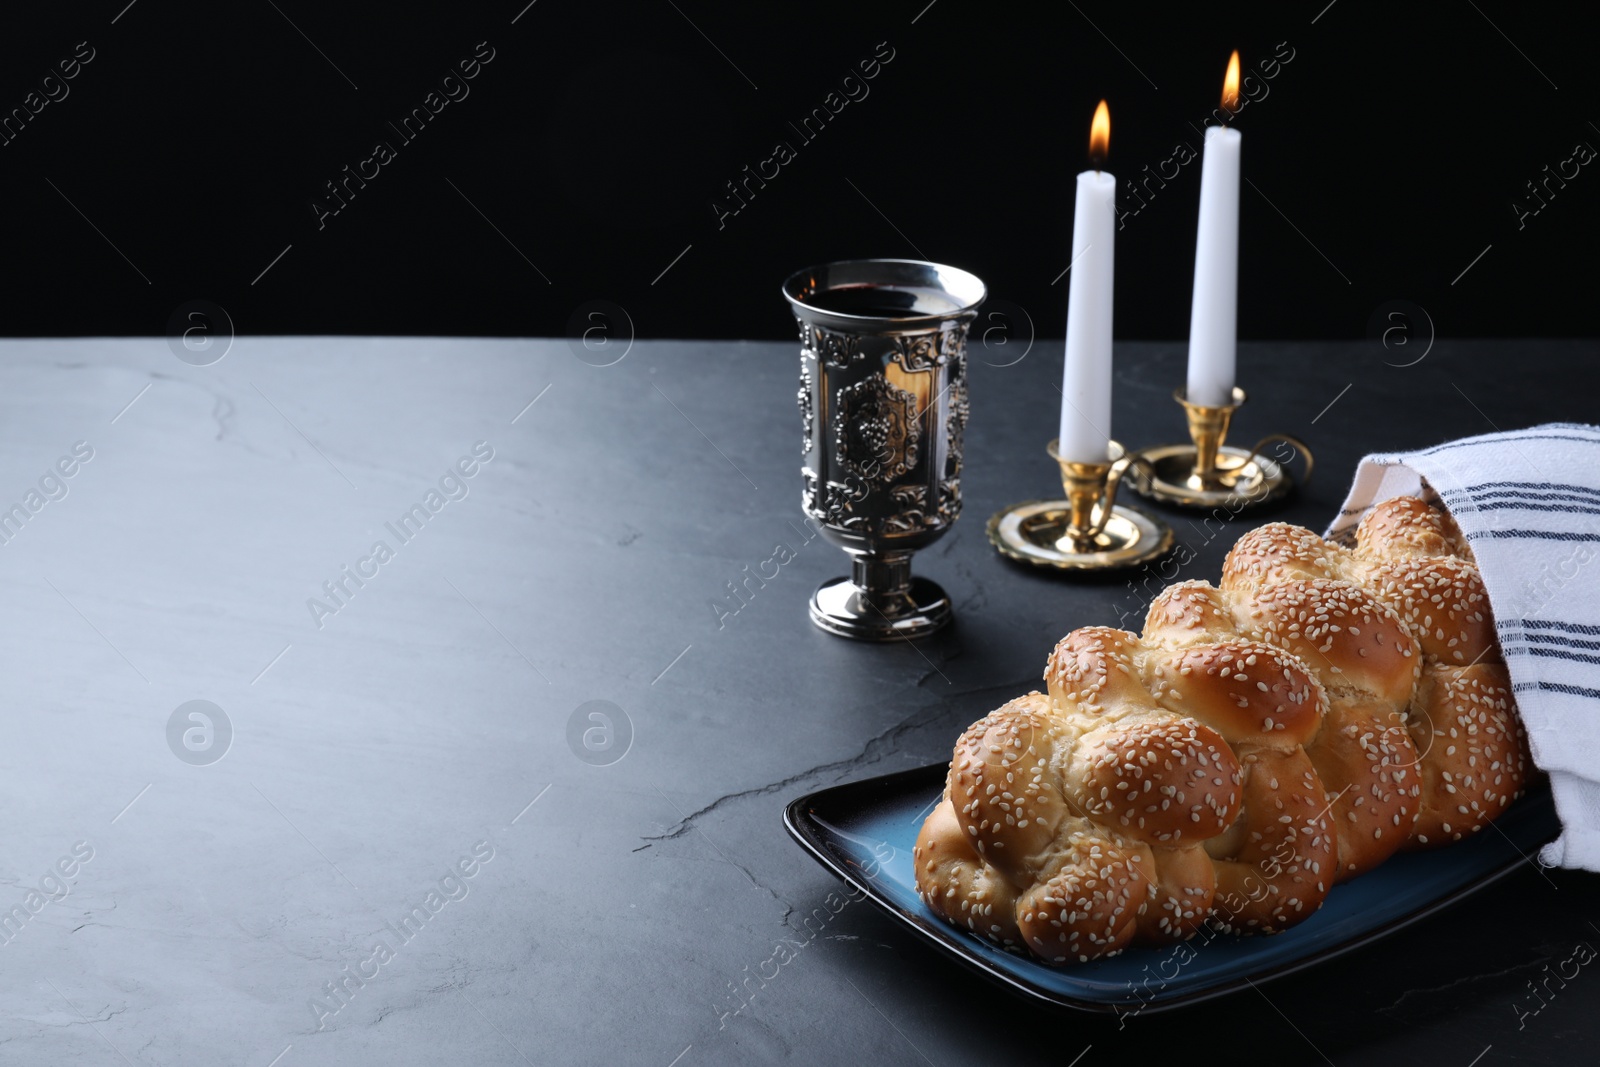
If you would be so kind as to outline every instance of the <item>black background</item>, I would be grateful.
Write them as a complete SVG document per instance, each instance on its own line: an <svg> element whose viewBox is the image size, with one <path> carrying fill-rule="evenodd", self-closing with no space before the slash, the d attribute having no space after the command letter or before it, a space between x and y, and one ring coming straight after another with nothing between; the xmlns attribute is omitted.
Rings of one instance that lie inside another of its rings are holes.
<svg viewBox="0 0 1600 1067"><path fill-rule="evenodd" d="M1585 169L1519 229L1512 200L1583 141L1600 147L1591 33L1565 5L1552 13L1496 0L1408 6L1375 3L978 5L965 0L759 5L683 0L616 5L549 0L439 5L250 0L224 5L168 0L98 0L10 17L0 45L0 111L9 112L84 40L96 58L0 152L7 334L162 334L177 307L199 297L226 307L240 333L561 335L585 300L620 304L641 337L786 337L792 328L776 289L785 273L814 261L868 255L925 257L970 268L987 281L996 306L1047 337L1063 330L1073 173L1083 168L1088 120L1101 95L1113 108L1112 170L1125 180L1166 161L1214 106L1229 49L1239 47L1248 71L1276 52L1294 55L1236 122L1245 135L1239 321L1242 338L1360 338L1388 300L1420 306L1441 336L1592 334L1588 248L1600 208L1600 179ZM1130 339L1186 337L1200 165L1192 162L1118 234L1117 335ZM483 40L495 60L409 145L388 130ZM883 41L895 57L810 145L789 130ZM397 144L397 158L320 230L310 203L381 139ZM720 229L713 205L728 181L768 156L783 139L799 156Z"/></svg>

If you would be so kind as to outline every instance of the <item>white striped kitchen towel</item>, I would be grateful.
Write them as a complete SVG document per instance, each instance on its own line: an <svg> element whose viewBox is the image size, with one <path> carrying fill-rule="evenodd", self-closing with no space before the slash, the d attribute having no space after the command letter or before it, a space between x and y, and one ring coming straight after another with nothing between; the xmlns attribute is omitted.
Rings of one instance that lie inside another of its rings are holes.
<svg viewBox="0 0 1600 1067"><path fill-rule="evenodd" d="M1487 587L1496 626L1535 763L1549 775L1563 832L1539 857L1546 864L1600 871L1600 426L1552 423L1459 440L1409 453L1368 456L1362 461L1341 514L1325 536L1347 542L1363 514L1376 503L1401 495L1421 495L1430 486L1449 509L1470 544Z"/></svg>

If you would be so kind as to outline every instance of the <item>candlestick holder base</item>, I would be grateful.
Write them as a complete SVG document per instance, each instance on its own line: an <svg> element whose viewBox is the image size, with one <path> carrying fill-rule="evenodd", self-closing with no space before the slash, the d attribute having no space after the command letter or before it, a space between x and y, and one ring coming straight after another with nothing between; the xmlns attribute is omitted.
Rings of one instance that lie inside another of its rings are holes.
<svg viewBox="0 0 1600 1067"><path fill-rule="evenodd" d="M1234 512L1282 498L1296 485L1286 463L1291 456L1298 453L1305 466L1304 480L1309 480L1315 462L1308 446L1288 434L1269 434L1248 450L1224 444L1233 413L1248 399L1245 391L1235 386L1229 405L1209 406L1190 404L1181 388L1173 396L1185 409L1192 442L1147 448L1138 453L1142 461L1132 476L1133 490L1150 499L1175 506L1198 509L1224 508ZM1285 445L1291 453L1278 460L1262 451L1276 442Z"/></svg>
<svg viewBox="0 0 1600 1067"><path fill-rule="evenodd" d="M1003 556L1030 565L1058 571L1096 571L1131 567L1159 557L1171 549L1174 539L1171 527L1137 509L1115 504L1116 491L1127 469L1143 460L1141 454L1129 454L1116 442L1110 442L1108 463L1088 464L1060 459L1057 441L1051 440L1046 451L1059 464L1066 499L1025 501L997 512L988 520L986 532L991 545Z"/></svg>

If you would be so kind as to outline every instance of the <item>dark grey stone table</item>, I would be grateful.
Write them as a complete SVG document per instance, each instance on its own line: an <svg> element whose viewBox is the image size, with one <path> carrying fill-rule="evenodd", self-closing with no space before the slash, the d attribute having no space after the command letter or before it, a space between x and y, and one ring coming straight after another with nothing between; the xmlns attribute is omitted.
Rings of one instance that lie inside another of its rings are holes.
<svg viewBox="0 0 1600 1067"><path fill-rule="evenodd" d="M840 887L783 834L779 811L796 794L944 759L964 725L1037 681L1054 640L1076 625L1138 620L1147 594L1121 580L1055 581L1001 561L983 539L983 520L1001 505L1052 492L1059 345L1040 342L1026 358L974 348L963 520L915 564L954 596L956 625L916 645L860 646L818 632L806 619L807 595L846 559L800 526L795 345L643 341L609 368L580 363L564 342L244 338L214 367L186 367L159 341L6 342L0 378L0 505L25 504L0 548L8 722L0 757L3 1004L0 1062L24 1064L544 1064L1123 1063L1207 1049L1245 1063L1576 1063L1596 1048L1600 974L1547 981L1580 944L1599 945L1595 875L1525 867L1464 904L1329 964L1205 1006L1127 1021L1047 1012L1010 998L916 942L865 903L845 904L820 928L801 924ZM1166 511L1192 558L1180 576L1214 578L1232 541L1269 517L1323 527L1362 454L1549 420L1594 420L1600 349L1592 342L1439 342L1418 365L1396 368L1364 344L1260 344L1241 351L1239 440L1283 430L1310 441L1320 467L1307 490L1272 509L1209 525ZM1134 447L1181 437L1182 344L1119 345L1115 435ZM732 614L727 591L782 544L796 555ZM755 970L771 976L748 1004L735 990Z"/></svg>

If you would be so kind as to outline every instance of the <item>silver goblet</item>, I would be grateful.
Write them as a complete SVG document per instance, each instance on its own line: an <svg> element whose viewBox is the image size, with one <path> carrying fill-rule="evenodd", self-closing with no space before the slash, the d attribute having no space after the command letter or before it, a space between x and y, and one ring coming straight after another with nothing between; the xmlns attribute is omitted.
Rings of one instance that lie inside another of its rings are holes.
<svg viewBox="0 0 1600 1067"><path fill-rule="evenodd" d="M978 277L956 268L920 261L879 259L829 263L798 272L785 281L782 289L798 324L802 343L799 403L803 426L803 507L825 538L852 556L852 574L824 583L812 596L809 616L818 627L840 636L873 641L915 637L939 629L953 617L949 598L936 583L910 574L911 553L936 541L959 516L962 437L968 414L966 343L969 327L987 292Z"/></svg>

